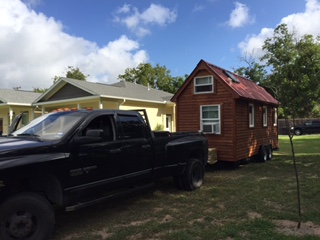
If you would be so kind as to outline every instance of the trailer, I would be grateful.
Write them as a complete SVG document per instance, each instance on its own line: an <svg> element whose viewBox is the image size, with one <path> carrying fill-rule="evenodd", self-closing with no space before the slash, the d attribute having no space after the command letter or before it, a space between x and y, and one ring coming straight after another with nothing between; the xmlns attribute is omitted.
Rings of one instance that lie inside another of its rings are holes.
<svg viewBox="0 0 320 240"><path fill-rule="evenodd" d="M176 127L177 131L200 131L205 133L208 139L209 149L209 158L208 163L212 164L218 161L237 162L254 158L260 161L266 161L272 158L272 151L278 148L278 128L277 123L279 102L262 87L249 79L243 77L205 61L201 60L170 101L176 102Z"/></svg>

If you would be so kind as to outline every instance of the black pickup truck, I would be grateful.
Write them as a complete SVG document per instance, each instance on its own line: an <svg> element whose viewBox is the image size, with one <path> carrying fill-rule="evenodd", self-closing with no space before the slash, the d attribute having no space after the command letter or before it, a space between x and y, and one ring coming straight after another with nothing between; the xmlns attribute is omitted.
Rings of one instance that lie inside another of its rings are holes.
<svg viewBox="0 0 320 240"><path fill-rule="evenodd" d="M54 208L64 207L67 212L114 197L149 187L159 178L172 177L176 187L189 191L199 188L202 184L204 176L204 169L208 156L207 138L202 133L179 133L157 132L151 131L148 119L145 111L97 110L76 110L70 111L53 112L35 119L25 126L17 130L18 120L13 124L11 131L7 136L0 137L0 239L5 240L38 240L47 239L53 231L55 220Z"/></svg>

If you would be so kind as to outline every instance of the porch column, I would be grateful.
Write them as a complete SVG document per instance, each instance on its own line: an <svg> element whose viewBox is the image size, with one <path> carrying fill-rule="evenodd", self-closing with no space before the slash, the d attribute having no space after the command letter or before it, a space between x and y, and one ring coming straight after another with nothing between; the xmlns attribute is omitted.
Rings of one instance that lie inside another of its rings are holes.
<svg viewBox="0 0 320 240"><path fill-rule="evenodd" d="M9 111L9 122L8 126L11 126L13 119L13 113L14 115L13 110L10 106Z"/></svg>

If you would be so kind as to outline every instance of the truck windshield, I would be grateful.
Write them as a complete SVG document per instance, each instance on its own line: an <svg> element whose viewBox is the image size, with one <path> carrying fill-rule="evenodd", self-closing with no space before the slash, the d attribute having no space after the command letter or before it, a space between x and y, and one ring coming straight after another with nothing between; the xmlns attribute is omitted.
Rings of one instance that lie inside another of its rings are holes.
<svg viewBox="0 0 320 240"><path fill-rule="evenodd" d="M75 112L67 111L65 112L57 112L46 114L31 121L30 123L16 131L11 134L11 136L35 136L40 138L43 140L55 140L59 139L63 136L74 126L79 122L86 113L84 112Z"/></svg>

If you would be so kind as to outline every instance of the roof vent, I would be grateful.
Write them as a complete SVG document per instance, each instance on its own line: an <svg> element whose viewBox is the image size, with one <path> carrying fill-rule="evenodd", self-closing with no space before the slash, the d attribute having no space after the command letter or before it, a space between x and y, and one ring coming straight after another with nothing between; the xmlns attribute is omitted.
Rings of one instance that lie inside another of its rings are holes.
<svg viewBox="0 0 320 240"><path fill-rule="evenodd" d="M240 82L232 73L228 71L224 71L227 76L234 82L236 83L240 83Z"/></svg>

